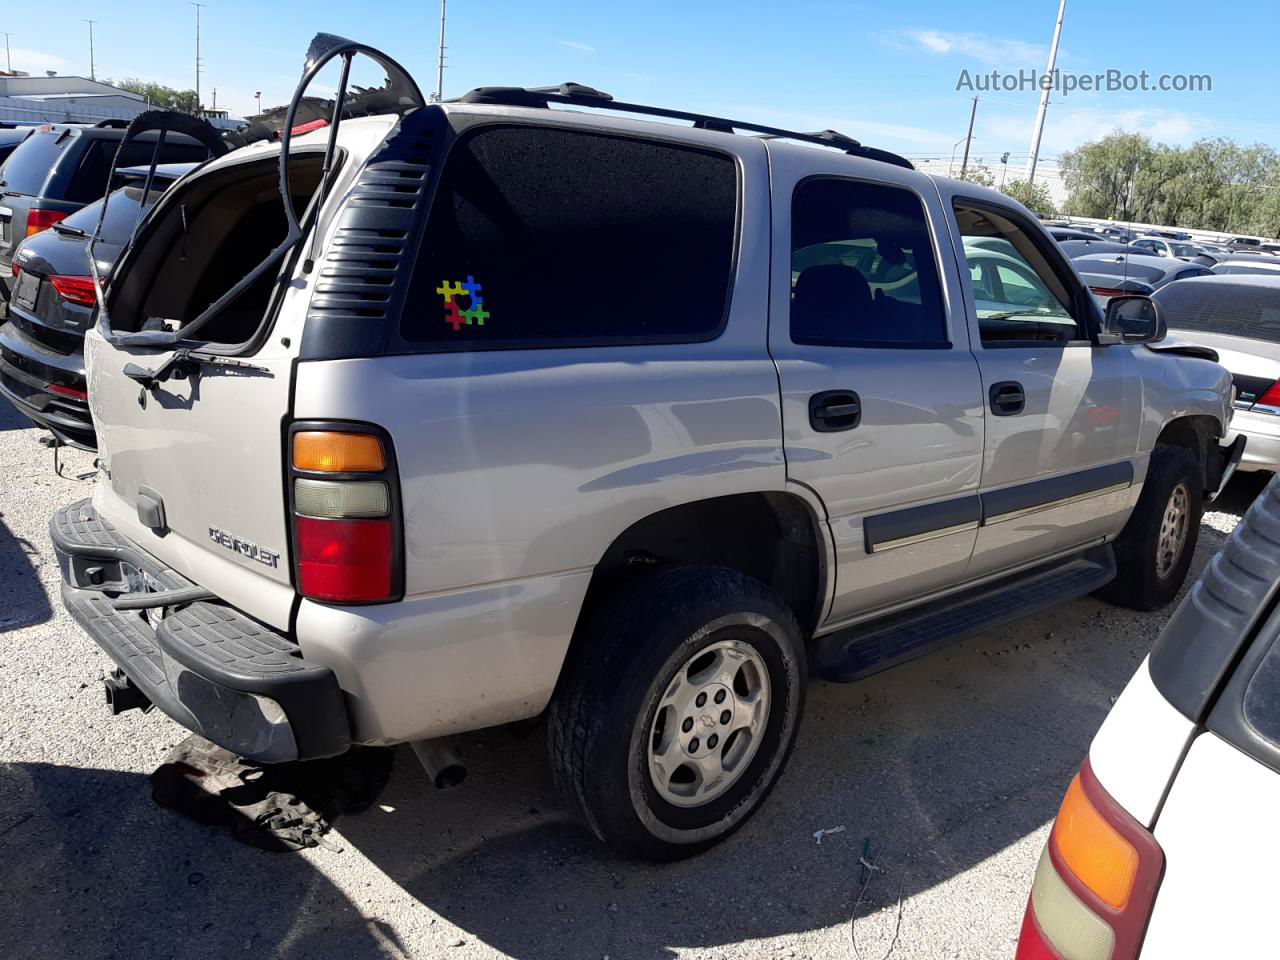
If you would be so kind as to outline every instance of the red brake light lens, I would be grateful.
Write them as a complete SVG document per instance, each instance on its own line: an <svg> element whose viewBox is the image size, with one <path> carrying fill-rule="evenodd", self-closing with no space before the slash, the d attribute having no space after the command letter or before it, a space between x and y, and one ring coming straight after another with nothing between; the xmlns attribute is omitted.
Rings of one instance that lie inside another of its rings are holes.
<svg viewBox="0 0 1280 960"><path fill-rule="evenodd" d="M1274 407L1280 407L1280 379L1274 383L1255 401L1255 405L1269 406Z"/></svg>
<svg viewBox="0 0 1280 960"><path fill-rule="evenodd" d="M88 307L95 307L97 302L95 288L92 277L82 276L50 276L50 281L57 292L65 301Z"/></svg>
<svg viewBox="0 0 1280 960"><path fill-rule="evenodd" d="M1060 954L1055 951L1048 943L1039 927L1032 905L1029 903L1025 912L1016 953L1015 960L1063 960Z"/></svg>
<svg viewBox="0 0 1280 960"><path fill-rule="evenodd" d="M309 598L338 603L366 603L390 599L393 593L393 549L392 522L390 518L354 520L325 519L302 516L295 516L300 591Z"/></svg>
<svg viewBox="0 0 1280 960"><path fill-rule="evenodd" d="M1104 297L1111 297L1126 296L1131 294L1131 292L1116 288L1096 287L1090 288L1094 294Z"/></svg>
<svg viewBox="0 0 1280 960"><path fill-rule="evenodd" d="M45 230L69 216L68 212L48 210L31 209L28 214L26 229L26 236L29 237Z"/></svg>

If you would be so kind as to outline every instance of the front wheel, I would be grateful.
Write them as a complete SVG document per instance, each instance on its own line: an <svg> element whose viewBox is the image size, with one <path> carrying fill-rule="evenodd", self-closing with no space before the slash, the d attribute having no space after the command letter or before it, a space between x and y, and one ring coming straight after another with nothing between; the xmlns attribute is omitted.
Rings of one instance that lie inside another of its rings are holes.
<svg viewBox="0 0 1280 960"><path fill-rule="evenodd" d="M661 569L637 579L593 615L579 638L579 656L568 666L550 710L549 747L554 778L561 793L595 834L622 853L654 860L674 860L706 850L741 826L763 801L779 775L794 742L802 710L806 675L802 643L795 618L775 592L759 581L728 568L680 566Z"/></svg>
<svg viewBox="0 0 1280 960"><path fill-rule="evenodd" d="M1165 605L1175 597L1185 580L1196 547L1203 506L1202 472L1196 458L1184 447L1158 446L1152 452L1146 480L1134 511L1116 543L1117 577L1097 593L1104 599L1132 609L1147 611Z"/></svg>

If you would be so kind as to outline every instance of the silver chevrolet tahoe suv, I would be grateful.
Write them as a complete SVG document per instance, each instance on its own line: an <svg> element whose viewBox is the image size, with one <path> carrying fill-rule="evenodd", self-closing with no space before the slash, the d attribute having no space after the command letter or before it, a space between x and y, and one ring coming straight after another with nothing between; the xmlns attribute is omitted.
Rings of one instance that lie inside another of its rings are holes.
<svg viewBox="0 0 1280 960"><path fill-rule="evenodd" d="M743 824L774 785L795 739L810 677L851 682L1000 622L1091 592L1143 610L1171 600L1189 568L1203 502L1220 488L1241 450L1223 446L1232 407L1230 375L1203 349L1169 340L1149 299L1113 298L1104 314L1033 215L1001 193L917 172L905 160L830 131L809 135L612 100L591 88L481 88L454 101L430 105L392 59L359 44L320 36L281 136L207 163L165 193L114 270L86 344L90 401L102 457L94 495L52 518L67 608L118 665L107 684L115 709L153 705L218 744L265 763L333 756L353 745L410 743L444 781L449 735L546 715L553 774L567 802L602 840L631 855L670 860L708 848ZM298 132L300 93L326 62L371 57L387 75L380 89L339 87L330 122Z"/></svg>

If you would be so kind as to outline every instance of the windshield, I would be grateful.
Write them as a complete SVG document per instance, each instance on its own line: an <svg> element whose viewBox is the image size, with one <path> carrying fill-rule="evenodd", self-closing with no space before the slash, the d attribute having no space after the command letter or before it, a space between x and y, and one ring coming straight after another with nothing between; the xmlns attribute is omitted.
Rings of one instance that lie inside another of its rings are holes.
<svg viewBox="0 0 1280 960"><path fill-rule="evenodd" d="M1198 255L1199 253L1195 246L1190 244L1173 242L1170 246L1174 255L1178 257L1189 257Z"/></svg>
<svg viewBox="0 0 1280 960"><path fill-rule="evenodd" d="M0 187L9 192L31 195L39 195L61 153L75 138L68 136L63 139L57 131L34 133L18 147L0 167Z"/></svg>
<svg viewBox="0 0 1280 960"><path fill-rule="evenodd" d="M1280 285L1272 286L1201 282L1175 282L1164 287L1153 297L1162 304L1168 328L1219 334L1280 343Z"/></svg>

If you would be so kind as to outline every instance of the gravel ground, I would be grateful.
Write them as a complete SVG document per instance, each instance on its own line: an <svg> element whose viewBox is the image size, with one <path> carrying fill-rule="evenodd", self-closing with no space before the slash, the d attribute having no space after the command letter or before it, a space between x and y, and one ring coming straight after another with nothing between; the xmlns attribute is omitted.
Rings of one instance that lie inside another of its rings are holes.
<svg viewBox="0 0 1280 960"><path fill-rule="evenodd" d="M463 739L471 777L454 791L433 791L410 753L399 751L391 782L370 812L340 819L332 848L283 855L260 852L154 806L146 777L186 734L158 712L108 717L97 680L109 662L61 609L46 520L56 506L89 495L91 484L55 477L50 453L5 403L0 407L0 706L0 958L445 957L589 958L856 957L849 935L864 837L883 845L880 866L858 911L857 941L863 960L882 956L895 928L898 891L903 901L895 958L1011 958L1031 874L1059 800L1099 724L1169 614L1135 614L1085 598L855 685L814 684L796 753L770 801L735 838L691 862L662 867L622 862L572 823L551 789L540 732L522 738L502 729ZM1262 482L1244 476L1205 519L1193 573L1217 550ZM91 457L72 451L63 458L72 471L90 469ZM814 831L844 828L816 842Z"/></svg>

